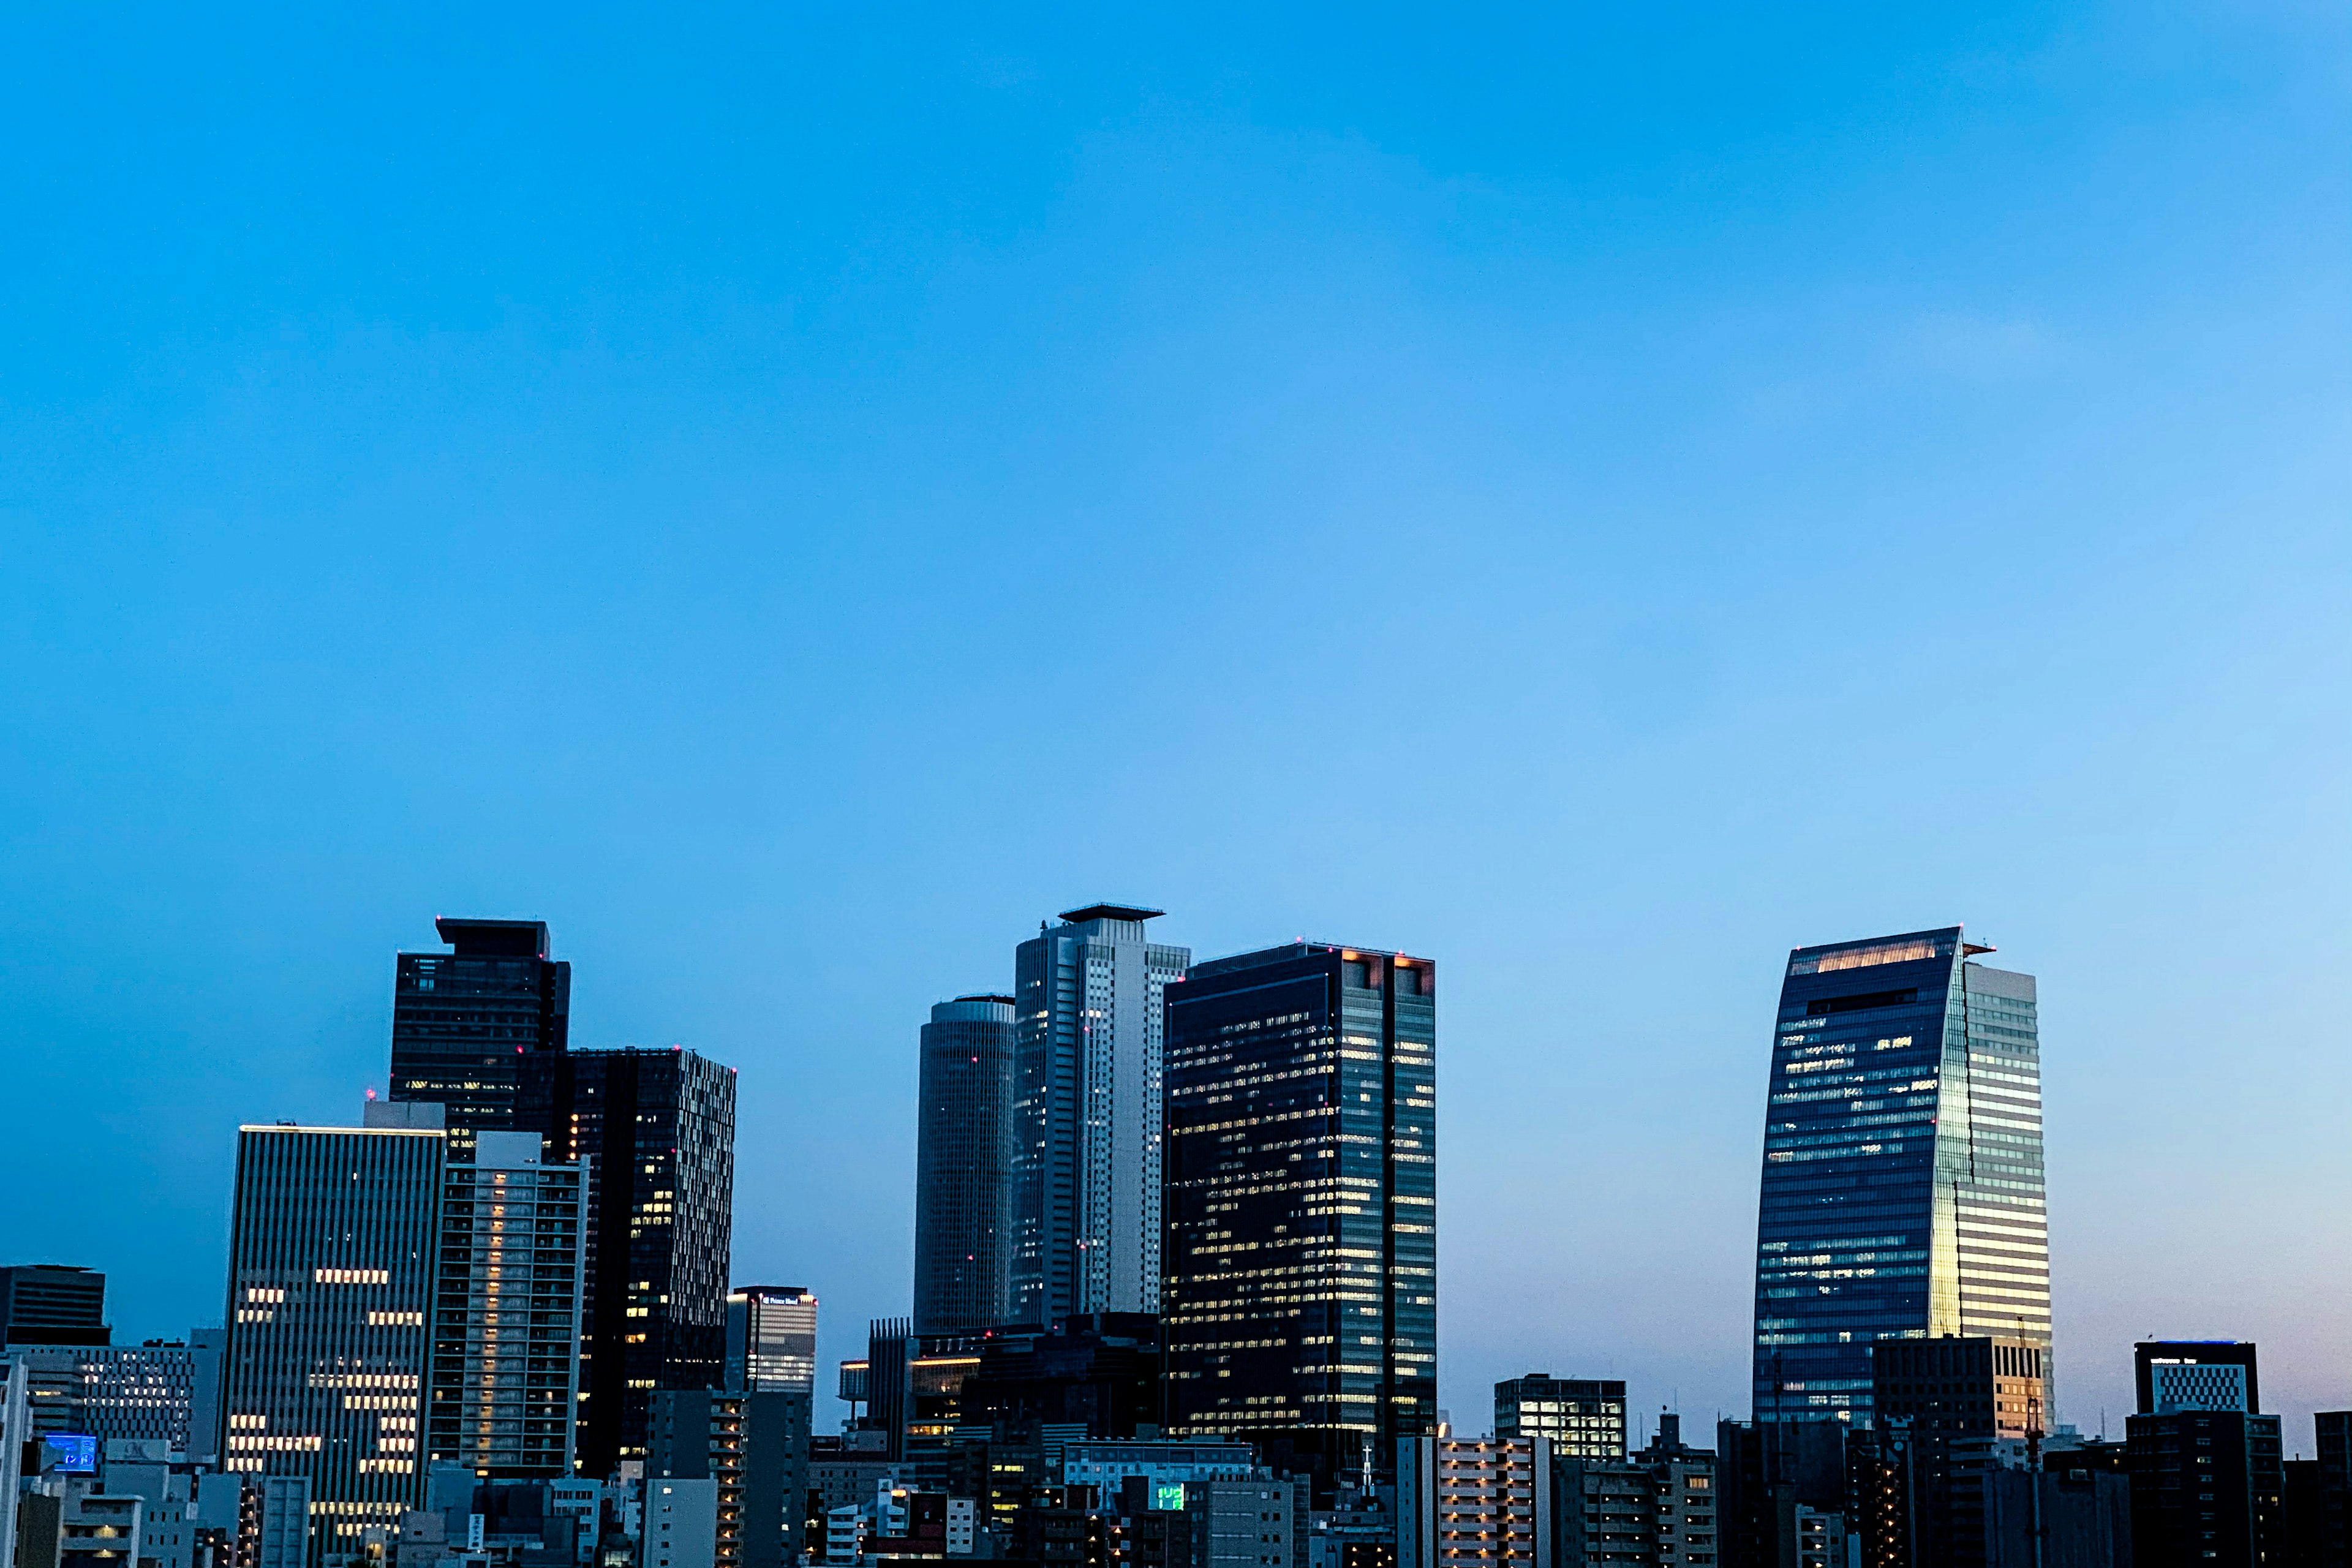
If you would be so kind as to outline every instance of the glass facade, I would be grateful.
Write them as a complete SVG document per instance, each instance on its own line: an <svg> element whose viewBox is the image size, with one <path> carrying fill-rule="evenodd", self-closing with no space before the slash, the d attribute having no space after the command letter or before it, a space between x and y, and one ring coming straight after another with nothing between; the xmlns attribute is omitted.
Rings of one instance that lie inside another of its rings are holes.
<svg viewBox="0 0 2352 1568"><path fill-rule="evenodd" d="M475 1130L510 1130L522 1057L567 1048L570 964L549 960L550 938L544 922L442 919L436 928L453 952L397 954L389 1098L395 1101L426 1101L443 1104L452 1158L467 1158Z"/></svg>
<svg viewBox="0 0 2352 1568"><path fill-rule="evenodd" d="M1075 1313L1156 1311L1160 1288L1163 991L1184 973L1190 951L1150 942L1145 925L1161 910L1102 903L1071 910L1015 950L1015 1071L1009 1302L1012 1321L1043 1325Z"/></svg>
<svg viewBox="0 0 2352 1568"><path fill-rule="evenodd" d="M989 1326L1008 1321L1014 1064L1014 1004L1010 996L972 995L937 1005L920 1032L913 1323L919 1332L942 1332Z"/></svg>
<svg viewBox="0 0 2352 1568"><path fill-rule="evenodd" d="M2033 1347L2047 1368L2050 1308L2035 980L1969 962L1991 948L1967 942L1958 927L1794 951L1788 964L1774 1047L1760 1193L1754 1352L1754 1414L1759 1421L1830 1417L1866 1422L1872 1408L1871 1346L1875 1341L1968 1334Z"/></svg>
<svg viewBox="0 0 2352 1568"><path fill-rule="evenodd" d="M1171 1436L1223 1436L1253 1441L1332 1478L1356 1469L1369 1443L1379 1467L1394 1466L1397 1439L1433 1431L1435 1376L1434 970L1427 961L1383 952L1301 942L1196 965L1168 994L1165 1271L1161 1287Z"/></svg>
<svg viewBox="0 0 2352 1568"><path fill-rule="evenodd" d="M547 1052L527 1055L515 1111L520 1129L541 1133L547 1163L583 1167L586 1210L575 1465L584 1476L604 1479L623 1459L645 1457L648 1399L656 1389L717 1389L724 1381L736 1100L734 1071L684 1048Z"/></svg>

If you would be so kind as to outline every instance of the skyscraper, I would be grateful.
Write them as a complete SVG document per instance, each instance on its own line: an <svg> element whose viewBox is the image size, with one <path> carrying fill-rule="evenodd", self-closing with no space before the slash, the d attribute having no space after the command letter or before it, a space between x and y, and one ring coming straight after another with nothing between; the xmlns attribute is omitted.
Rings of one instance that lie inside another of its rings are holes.
<svg viewBox="0 0 2352 1568"><path fill-rule="evenodd" d="M479 1131L473 1161L450 1164L445 1185L426 1436L428 1460L459 1463L491 1479L568 1479L572 1472L582 1266L583 1261L583 1182L579 1166L543 1163L541 1137L530 1132Z"/></svg>
<svg viewBox="0 0 2352 1568"><path fill-rule="evenodd" d="M449 953L397 954L389 1098L394 1101L432 1101L444 1105L453 1158L467 1157L475 1131L511 1130L521 1059L541 1052L563 1052L568 1043L570 963L550 960L551 940L544 921L443 919L436 921L437 933L455 949Z"/></svg>
<svg viewBox="0 0 2352 1568"><path fill-rule="evenodd" d="M307 1479L311 1519L310 1562L340 1562L355 1553L368 1526L389 1526L422 1501L419 1455L438 1247L446 1137L436 1126L406 1124L400 1109L376 1102L364 1129L302 1127L289 1123L240 1128L233 1211L227 1311L229 1337L223 1374L225 1469Z"/></svg>
<svg viewBox="0 0 2352 1568"><path fill-rule="evenodd" d="M1144 926L1159 910L1108 903L1071 910L1016 950L1016 1075L1010 1306L1013 1320L1040 1325L1078 1312L1157 1310L1160 1287L1162 992L1183 973L1190 952L1148 942Z"/></svg>
<svg viewBox="0 0 2352 1568"><path fill-rule="evenodd" d="M1381 1468L1393 1465L1396 1439L1433 1431L1435 1375L1434 973L1429 961L1372 950L1300 942L1197 964L1168 994L1166 1203L1168 1248L1161 1296L1171 1435L1243 1437L1328 1478L1357 1468L1368 1442Z"/></svg>
<svg viewBox="0 0 2352 1568"><path fill-rule="evenodd" d="M920 1029L914 1300L915 1331L929 1333L990 1326L1008 1321L1010 1306L1011 1167L1013 1153L1014 1004L1009 995L967 995L932 1006L930 1021Z"/></svg>
<svg viewBox="0 0 2352 1568"><path fill-rule="evenodd" d="M735 1072L684 1048L630 1048L527 1053L514 1111L519 1128L541 1133L548 1163L582 1166L587 1206L575 1465L583 1475L604 1479L623 1459L645 1457L647 1400L654 1391L718 1389L725 1374L727 1274L730 1246L735 1110Z"/></svg>
<svg viewBox="0 0 2352 1568"><path fill-rule="evenodd" d="M1871 1345L1878 1340L1958 1335L1995 1339L2040 1350L2046 1376L2050 1310L2035 979L1969 962L1991 947L1966 942L1958 926L1791 952L1782 992L1769 1088L1759 1211L1753 1373L1756 1419L1765 1422L1824 1416L1866 1421L1871 1406Z"/></svg>

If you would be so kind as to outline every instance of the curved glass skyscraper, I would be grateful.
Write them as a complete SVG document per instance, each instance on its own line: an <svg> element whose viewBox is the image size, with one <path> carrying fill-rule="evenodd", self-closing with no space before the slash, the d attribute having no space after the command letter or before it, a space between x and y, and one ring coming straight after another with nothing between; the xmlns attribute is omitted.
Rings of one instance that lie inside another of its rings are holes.
<svg viewBox="0 0 2352 1568"><path fill-rule="evenodd" d="M2047 1366L2051 1309L2034 978L1969 962L1992 948L1966 942L1959 926L1792 951L1787 969L1773 1052L1760 1194L1754 1350L1754 1415L1759 1422L1828 1416L1866 1422L1871 1412L1871 1344L1879 1340L1967 1335L2039 1347Z"/></svg>

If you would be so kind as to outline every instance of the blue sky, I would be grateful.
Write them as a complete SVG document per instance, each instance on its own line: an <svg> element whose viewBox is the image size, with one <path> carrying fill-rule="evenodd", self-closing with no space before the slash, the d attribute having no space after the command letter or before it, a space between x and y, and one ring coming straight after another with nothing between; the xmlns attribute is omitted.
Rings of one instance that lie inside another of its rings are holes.
<svg viewBox="0 0 2352 1568"><path fill-rule="evenodd" d="M2042 982L2062 1415L2119 1431L2135 1337L2248 1337L2305 1452L2309 1409L2352 1406L2345 952L2352 942L2347 163L2352 22L2335 5L2194 1L2176 7L876 7L350 13L19 12L2 21L0 313L0 1042L10 1086L0 1252L106 1268L125 1333L217 1321L234 1124L345 1115L383 1077L392 959L445 913L546 918L574 965L578 1043L690 1044L742 1071L737 1274L818 1289L832 1356L908 1299L914 1032L932 1000L1007 983L1013 945L1054 910L1105 897L1165 906L1164 935L1206 954L1307 933L1430 954L1448 973L1441 1016L1442 1371L1446 1404L1479 1426L1492 1379L1533 1369L1628 1377L1638 1405L1741 1413L1769 1009L1790 946L1960 921Z"/></svg>

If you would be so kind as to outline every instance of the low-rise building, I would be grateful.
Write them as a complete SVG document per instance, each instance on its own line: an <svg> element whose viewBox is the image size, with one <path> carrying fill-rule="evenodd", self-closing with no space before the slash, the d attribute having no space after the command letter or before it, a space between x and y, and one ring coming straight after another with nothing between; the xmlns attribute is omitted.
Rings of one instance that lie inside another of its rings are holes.
<svg viewBox="0 0 2352 1568"><path fill-rule="evenodd" d="M1543 1437L1470 1439L1444 1436L1403 1438L1398 1445L1399 1568L1549 1568L1552 1557L1553 1460L1549 1439Z"/></svg>
<svg viewBox="0 0 2352 1568"><path fill-rule="evenodd" d="M1638 1453L1623 1460L1595 1460L1565 1456L1552 1462L1550 1482L1559 1568L1584 1568L1588 1564L1694 1565L1707 1568L1722 1560L1722 1525L1715 1454L1682 1442L1678 1415L1661 1413L1657 1437Z"/></svg>

